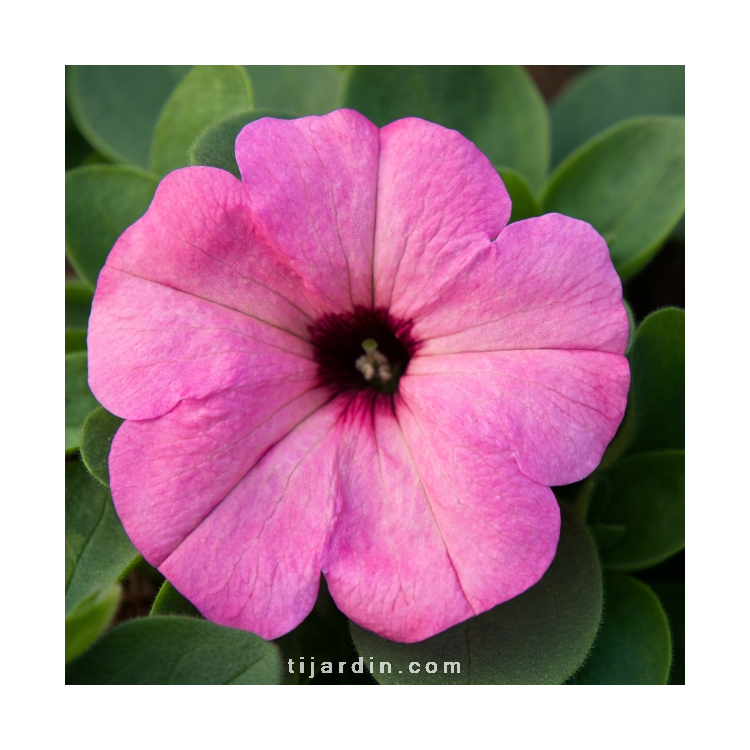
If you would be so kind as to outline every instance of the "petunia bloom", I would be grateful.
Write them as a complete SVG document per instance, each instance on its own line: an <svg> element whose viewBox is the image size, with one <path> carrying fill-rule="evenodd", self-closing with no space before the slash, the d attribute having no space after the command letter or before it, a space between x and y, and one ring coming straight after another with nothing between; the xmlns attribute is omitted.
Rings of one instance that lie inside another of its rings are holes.
<svg viewBox="0 0 750 750"><path fill-rule="evenodd" d="M508 225L512 203L497 172L483 154L459 133L410 117L379 129L355 111L340 110L325 116L290 120L260 119L244 127L235 143L242 180L210 166L180 169L162 179L148 212L118 239L99 277L89 328L89 383L104 407L127 420L115 435L109 461L112 494L118 514L137 549L210 620L274 639L298 625L314 606L322 571L337 606L354 622L391 640L416 642L507 600L539 581L555 555L560 525L559 508L550 487L580 480L594 469L622 419L630 382L625 350L629 328L619 281L603 239L586 223L554 213Z"/></svg>

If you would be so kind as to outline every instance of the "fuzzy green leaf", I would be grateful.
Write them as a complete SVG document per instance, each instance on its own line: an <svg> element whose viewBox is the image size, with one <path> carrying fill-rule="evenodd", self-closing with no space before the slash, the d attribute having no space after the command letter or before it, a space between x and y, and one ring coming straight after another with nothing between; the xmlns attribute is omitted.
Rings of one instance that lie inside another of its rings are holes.
<svg viewBox="0 0 750 750"><path fill-rule="evenodd" d="M655 565L683 548L685 543L685 451L663 451L635 455L620 461L596 476L595 497L602 483L608 488L606 502L596 502L592 499L589 517L597 523L624 526L625 532L620 540L602 550L602 560L607 568L628 571L643 569Z"/></svg>
<svg viewBox="0 0 750 750"><path fill-rule="evenodd" d="M113 437L124 420L112 414L102 407L90 413L83 425L80 449L82 461L91 474L104 485L109 486L108 459Z"/></svg>
<svg viewBox="0 0 750 750"><path fill-rule="evenodd" d="M249 74L253 89L254 105L257 109L284 112L289 117L325 114L342 106L342 90L346 73L340 66L286 65L249 65L244 67Z"/></svg>
<svg viewBox="0 0 750 750"><path fill-rule="evenodd" d="M582 668L569 682L576 684L666 684L670 668L671 656L670 633L666 617L658 599L647 585L627 575L616 573L607 573L605 580L605 606L602 626L591 654Z"/></svg>
<svg viewBox="0 0 750 750"><path fill-rule="evenodd" d="M76 605L65 618L65 660L66 664L89 648L107 627L114 616L119 602L121 590L119 585L115 584L111 589L103 591L96 590Z"/></svg>
<svg viewBox="0 0 750 750"><path fill-rule="evenodd" d="M65 243L66 255L81 278L94 288L99 273L113 245L123 231L145 213L153 197L157 184L157 178L133 168L115 165L92 165L69 171L65 177Z"/></svg>
<svg viewBox="0 0 750 750"><path fill-rule="evenodd" d="M528 73L520 66L355 66L350 75L345 94L345 106L358 110L379 126L407 116L416 116L459 131L470 140L497 166L508 167L521 173L535 190L540 186L548 171L550 147L549 121L546 105Z"/></svg>
<svg viewBox="0 0 750 750"><path fill-rule="evenodd" d="M162 585L155 599L150 611L149 616L174 616L172 615L201 618L202 616L195 606L183 596L166 580Z"/></svg>
<svg viewBox="0 0 750 750"><path fill-rule="evenodd" d="M669 679L669 684L685 685L685 584L681 582L673 582L665 581L652 584L652 589L659 599L666 614L670 627L673 655Z"/></svg>
<svg viewBox="0 0 750 750"><path fill-rule="evenodd" d="M669 449L685 449L685 311L674 308L666 308L651 314L639 326L628 358L631 365L631 392L633 403L633 419L632 434L627 449L628 454Z"/></svg>
<svg viewBox="0 0 750 750"><path fill-rule="evenodd" d="M90 649L66 667L66 684L278 684L281 680L280 656L276 646L249 632L221 627L207 621L183 617L172 616L132 619L112 629Z"/></svg>
<svg viewBox="0 0 750 750"><path fill-rule="evenodd" d="M624 281L639 270L652 258L684 213L685 195L685 144L684 117L645 117L626 121L611 128L582 146L559 165L549 179L542 193L542 205L545 212L556 212L586 221L593 225L608 243L613 262Z"/></svg>
<svg viewBox="0 0 750 750"><path fill-rule="evenodd" d="M583 663L590 650L600 623L602 607L602 581L597 552L591 536L572 510L562 503L562 529L557 554L550 567L539 582L517 597L426 640L411 644L396 643L379 637L352 623L350 627L355 646L368 667L371 658L375 669L373 677L383 684L561 684ZM391 663L391 674L380 672L380 661ZM434 662L439 667L433 675L426 671L427 662ZM460 673L452 673L446 663L460 663ZM421 670L415 674L409 671L410 662L418 662Z"/></svg>
<svg viewBox="0 0 750 750"><path fill-rule="evenodd" d="M164 106L155 128L149 162L150 169L160 176L188 164L188 150L195 139L207 125L236 111L252 108L253 98L250 80L242 66L196 66L178 85Z"/></svg>
<svg viewBox="0 0 750 750"><path fill-rule="evenodd" d="M77 281L66 281L65 286L65 330L86 330L88 323L93 295L91 289L84 283Z"/></svg>
<svg viewBox="0 0 750 750"><path fill-rule="evenodd" d="M541 215L541 208L530 187L522 175L516 171L502 166L498 171L504 183L512 202L512 211L509 223Z"/></svg>
<svg viewBox="0 0 750 750"><path fill-rule="evenodd" d="M238 179L242 178L235 158L235 142L239 133L245 125L255 120L265 117L273 117L287 120L291 115L261 110L244 110L229 115L205 127L192 143L188 152L188 163L192 166L211 166L220 168L230 172Z"/></svg>
<svg viewBox="0 0 750 750"><path fill-rule="evenodd" d="M84 467L78 462L66 463L65 514L66 518L65 541L65 597L66 613L96 589L108 591L138 554L128 538L115 511L108 489L89 476Z"/></svg>
<svg viewBox="0 0 750 750"><path fill-rule="evenodd" d="M154 129L163 106L176 86L189 71L191 66L69 66L67 72L68 103L73 117L81 132L95 149L116 163L125 163L147 169Z"/></svg>
<svg viewBox="0 0 750 750"><path fill-rule="evenodd" d="M685 116L685 65L656 66L652 65L617 65L598 67L583 73L574 79L555 100L550 110L552 138L552 164L557 165L569 154L599 133L620 121L644 115L670 115Z"/></svg>
<svg viewBox="0 0 750 750"><path fill-rule="evenodd" d="M98 407L98 403L88 387L87 376L87 355L85 351L66 354L65 359L65 453L71 453L80 447L82 426L88 414Z"/></svg>
<svg viewBox="0 0 750 750"><path fill-rule="evenodd" d="M65 331L65 354L76 352L85 352L87 347L86 340L87 332L84 330Z"/></svg>

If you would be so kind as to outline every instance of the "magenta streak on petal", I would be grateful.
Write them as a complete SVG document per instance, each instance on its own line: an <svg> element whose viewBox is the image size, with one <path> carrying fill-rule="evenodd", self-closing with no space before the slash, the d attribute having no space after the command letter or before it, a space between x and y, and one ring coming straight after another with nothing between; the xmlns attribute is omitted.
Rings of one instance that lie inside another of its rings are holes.
<svg viewBox="0 0 750 750"><path fill-rule="evenodd" d="M362 391L348 408L339 423L340 439L337 466L342 502L323 569L331 593L339 608L357 623L390 639L408 642L420 640L472 615L418 475L389 399Z"/></svg>
<svg viewBox="0 0 750 750"><path fill-rule="evenodd" d="M217 303L303 337L310 321L331 308L307 290L287 259L270 245L259 230L244 186L229 173L210 167L192 167L171 172L160 183L148 212L121 236L107 259L107 265Z"/></svg>

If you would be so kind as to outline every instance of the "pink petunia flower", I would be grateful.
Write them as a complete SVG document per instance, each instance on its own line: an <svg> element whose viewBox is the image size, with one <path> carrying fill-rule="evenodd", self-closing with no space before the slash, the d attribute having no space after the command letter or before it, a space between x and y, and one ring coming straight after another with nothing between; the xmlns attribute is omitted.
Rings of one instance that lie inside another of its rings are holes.
<svg viewBox="0 0 750 750"><path fill-rule="evenodd" d="M354 622L391 640L416 642L520 594L540 578L555 555L561 516L550 486L577 481L594 470L623 417L630 379L624 352L629 329L620 284L604 241L588 224L555 213L506 226L512 205L500 177L485 156L457 132L411 117L379 129L355 111L339 110L323 117L253 121L237 137L236 156L243 180L209 166L180 169L163 178L148 212L119 238L99 277L89 328L89 384L101 404L126 420L114 438L109 461L112 494L118 514L135 546L210 620L274 639L298 625L314 606L322 570L337 606Z"/></svg>

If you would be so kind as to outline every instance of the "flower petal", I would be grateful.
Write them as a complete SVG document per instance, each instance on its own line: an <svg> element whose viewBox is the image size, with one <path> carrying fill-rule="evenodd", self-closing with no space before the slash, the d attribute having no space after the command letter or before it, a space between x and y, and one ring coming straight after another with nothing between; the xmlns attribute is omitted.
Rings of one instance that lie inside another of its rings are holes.
<svg viewBox="0 0 750 750"><path fill-rule="evenodd" d="M269 244L258 229L244 186L228 172L210 167L192 167L174 171L163 179L146 214L120 237L108 257L106 265L209 300L305 338L309 322L331 309L306 288L285 257Z"/></svg>
<svg viewBox="0 0 750 750"><path fill-rule="evenodd" d="M105 266L100 275L88 334L89 356L89 384L97 399L111 412L128 419L150 419L167 413L183 398L202 398L229 388L258 383L262 391L284 382L311 383L317 372L311 345L300 338L241 313L178 290Z"/></svg>
<svg viewBox="0 0 750 750"><path fill-rule="evenodd" d="M284 383L258 381L201 399L185 399L167 414L157 419L141 421L127 420L116 433L109 458L111 490L117 511L132 541L150 563L157 566L227 497L268 451L330 398L325 391L304 380Z"/></svg>
<svg viewBox="0 0 750 750"><path fill-rule="evenodd" d="M235 151L237 162L255 214L267 237L314 292L329 303L336 312L350 310L356 305L372 306L372 261L379 140L378 128L356 111L338 110L322 117L306 117L294 120L260 119L248 124L238 135Z"/></svg>
<svg viewBox="0 0 750 750"><path fill-rule="evenodd" d="M241 183L223 170L197 167L174 171L161 182L148 212L118 239L99 277L89 325L89 383L98 400L112 412L128 419L149 419L168 412L181 398L202 398L214 392L258 378L264 380L307 377L314 368L307 328L327 307L304 288L293 272L257 234Z"/></svg>
<svg viewBox="0 0 750 750"><path fill-rule="evenodd" d="M461 429L484 435L500 450L510 451L525 476L544 485L563 485L582 479L595 469L621 421L625 410L630 378L628 362L624 356L605 352L542 350L470 353L415 357L410 364L409 375L401 380L400 386L406 400L423 412L436 413L448 404L461 421Z"/></svg>
<svg viewBox="0 0 750 750"><path fill-rule="evenodd" d="M440 308L442 289L446 284L450 285L477 253L484 253L506 224L511 214L511 202L501 179L484 154L459 133L416 118L404 118L382 128L379 166L374 268L375 280L375 304L390 310L393 315L407 320Z"/></svg>
<svg viewBox="0 0 750 750"><path fill-rule="evenodd" d="M622 300L622 287L611 261L606 243L592 227L584 222L557 214L549 214L508 225L500 234L496 242L484 252L473 256L471 264L444 289L441 305L415 321L414 336L426 340L421 353L442 353L538 349L597 350L623 354L627 343L629 326Z"/></svg>
<svg viewBox="0 0 750 750"><path fill-rule="evenodd" d="M492 425L478 426L456 406L455 401L425 397L416 400L411 393L403 398L404 409L399 409L399 418L416 466L465 593L474 611L480 613L520 594L540 579L555 556L560 530L559 506L551 490L531 480L521 472L509 451L497 445Z"/></svg>
<svg viewBox="0 0 750 750"><path fill-rule="evenodd" d="M465 434L448 436L440 420L420 426L408 405L397 397L395 414L388 401L371 403L364 395L347 411L338 462L343 503L332 536L324 572L331 593L339 608L358 624L389 639L405 642L422 640L520 593L539 579L554 555L559 531L559 511L551 491L523 477L510 458L495 449L477 454L475 442Z"/></svg>
<svg viewBox="0 0 750 750"><path fill-rule="evenodd" d="M317 596L321 569L337 496L335 459L338 442L337 421L347 401L339 399L319 409L270 450L236 485L225 498L185 539L159 567L167 579L209 619L222 625L250 630L267 639L275 638L295 628L311 611Z"/></svg>

